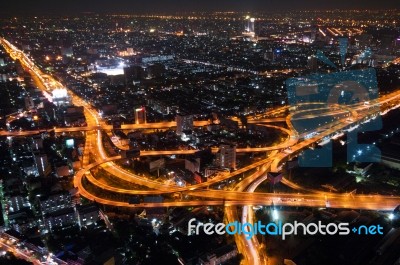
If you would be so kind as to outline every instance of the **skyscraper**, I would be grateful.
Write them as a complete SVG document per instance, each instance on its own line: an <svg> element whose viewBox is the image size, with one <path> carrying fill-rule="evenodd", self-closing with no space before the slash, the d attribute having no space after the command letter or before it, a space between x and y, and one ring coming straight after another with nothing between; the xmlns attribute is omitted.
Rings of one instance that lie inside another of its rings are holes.
<svg viewBox="0 0 400 265"><path fill-rule="evenodd" d="M177 125L176 132L177 135L181 135L183 131L188 130L193 130L193 116L191 115L187 115L179 113L176 117L176 121Z"/></svg>
<svg viewBox="0 0 400 265"><path fill-rule="evenodd" d="M308 57L307 64L307 68L313 72L317 71L318 67L318 59L313 55L312 55Z"/></svg>
<svg viewBox="0 0 400 265"><path fill-rule="evenodd" d="M141 107L139 108L135 108L134 115L135 113L135 124L142 124L146 123L146 111L145 107Z"/></svg>
<svg viewBox="0 0 400 265"><path fill-rule="evenodd" d="M236 167L236 147L235 145L227 144L224 143L219 145L219 151L217 155L217 165L220 167L224 168L235 169Z"/></svg>
<svg viewBox="0 0 400 265"><path fill-rule="evenodd" d="M46 176L50 174L51 172L51 167L49 163L48 164L48 159L46 154L36 153L35 154L35 160L37 168L38 174L41 176Z"/></svg>
<svg viewBox="0 0 400 265"><path fill-rule="evenodd" d="M255 31L255 18L250 18L248 23L249 27L248 25L248 31L254 33Z"/></svg>
<svg viewBox="0 0 400 265"><path fill-rule="evenodd" d="M250 16L246 16L245 20L244 31L242 34L247 37L255 38L255 18L251 18Z"/></svg>

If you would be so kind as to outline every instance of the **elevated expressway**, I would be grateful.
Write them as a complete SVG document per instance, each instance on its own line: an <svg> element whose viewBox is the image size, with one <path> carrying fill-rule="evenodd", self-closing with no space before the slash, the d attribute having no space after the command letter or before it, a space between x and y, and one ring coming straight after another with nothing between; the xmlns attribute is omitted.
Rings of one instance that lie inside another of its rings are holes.
<svg viewBox="0 0 400 265"><path fill-rule="evenodd" d="M267 178L266 172L270 171L277 172L285 161L314 144L324 139L366 120L377 114L376 108L370 106L380 106L382 114L399 106L400 92L395 92L381 97L367 106L360 104L352 106L351 110L329 109L330 106L321 105L327 110L328 115L339 115L348 113L352 116L351 123L348 118L338 119L316 129L319 133L312 138L304 140L303 135L296 131L292 124L293 114L282 118L281 114L287 112L288 107L284 106L259 115L249 119L249 123L286 122L289 129L271 125L263 125L278 129L288 134L288 138L283 143L269 147L238 149L238 152L272 152L269 157L232 172L220 175L205 183L184 187L163 184L131 173L117 166L112 162L122 157L107 157L104 151L102 143L101 130L109 130L113 127L106 124L89 104L79 98L70 91L71 97L75 105L84 107L87 122L89 126L74 128L55 128L55 132L86 131L86 142L82 161L83 168L74 176L74 184L79 190L80 194L90 200L107 205L132 208L182 206L225 205L227 221L237 220L236 206L243 205L242 220L252 220L251 205L268 205L326 207L328 201L331 208L353 208L362 209L393 210L400 202L400 197L396 196L370 195L356 195L329 193L313 190L305 190L308 194L298 193L261 193L253 192L258 185ZM131 204L127 202L104 198L98 196L87 191L82 183L83 178L95 186L106 191L118 194L135 195L154 195L180 192L192 196L191 201L175 201L159 203ZM14 59L19 59L24 66L29 68L41 81L47 90L62 86L58 82L41 72L28 57L7 41L1 38L1 43ZM102 167L109 173L116 177L129 182L147 187L152 190L134 190L115 187L98 180L91 174L90 170L98 166ZM266 256L259 256L258 251L262 246L255 240L248 241L244 238L238 237L236 241L240 250L244 253L247 264L266 264ZM252 174L238 183L232 191L206 189L211 185L249 171L253 170ZM123 125L121 129L135 129L164 128L176 126L175 121L141 125ZM190 154L198 150L168 150L164 151L141 151L142 156L155 155ZM23 136L42 132L41 131L23 132L7 132L1 131L0 135ZM283 180L286 185L301 188L287 180ZM207 125L207 121L199 121L194 125L199 126ZM306 114L303 118L313 118L312 114ZM291 148L289 152L285 149ZM193 198L204 198L199 200Z"/></svg>
<svg viewBox="0 0 400 265"><path fill-rule="evenodd" d="M364 120L366 116L362 115L358 115L356 120L351 123L346 120L337 120L334 125L312 138L293 144L290 152L280 151L269 157L258 162L233 172L215 178L208 182L190 186L184 188L161 184L159 182L151 181L139 176L129 178L132 174L121 173L115 175L127 181L146 186L156 190L152 191L139 191L123 189L111 187L103 183L101 184L88 177L96 185L105 190L125 194L158 194L176 192L185 192L185 194L207 198L211 198L236 201L241 199L244 201L250 199L258 202L268 198L277 198L275 194L270 195L254 193L251 197L246 193L239 192L234 192L234 197L231 192L225 191L200 190L220 181L225 180L232 177L255 168L260 167L257 171L259 173L255 175L254 180L258 177L265 176L266 170L261 166L270 163L270 171L278 171L282 163L287 159L295 155L311 145L339 131L352 126L356 123ZM313 196L313 200L318 206L325 205L328 199L331 207L346 208L375 209L390 209L399 203L398 198L392 197L374 197L379 199L379 203L375 202L367 202L363 200L361 195L356 195L352 197L353 202L357 202L357 204L349 203L348 200L343 200L343 198L348 198L346 194L333 196L331 193L320 192L313 194L307 194L307 196ZM84 190L81 184L81 180L90 169L107 162L119 159L121 157L115 157L108 160L100 160L99 162L92 164L78 172L75 178L75 183L80 190ZM381 98L380 103L389 107L386 109L397 107L400 95L396 92ZM294 201L293 205L299 205L299 201L296 195L290 194L285 196L293 196L293 200L287 198L284 200L267 200L272 201L277 205L287 205ZM358 106L360 112L368 112L369 107L362 105ZM104 201L105 204L114 205L115 201ZM126 203L125 206L130 207L139 207ZM252 184L253 179L249 178L245 180ZM89 198L98 201L95 195ZM309 205L309 202L303 201L304 205ZM381 203L386 200L389 204ZM101 140L98 140L98 146L100 145ZM147 208L153 205L146 205ZM397 106L392 106L395 102ZM90 196L86 193L84 196Z"/></svg>
<svg viewBox="0 0 400 265"><path fill-rule="evenodd" d="M278 171L282 162L313 144L340 131L371 118L376 112L376 108L359 104L353 107L358 111L350 111L353 120L349 123L348 118L335 121L324 128L320 128L321 133L310 139L297 143L296 137L291 134L292 143L291 152L275 150L270 157L244 168L213 180L205 184L194 185L184 188L164 187L159 183L154 183L150 185L150 181L133 181L158 190L143 191L115 188L99 182L88 172L89 168L85 168L76 175L75 183L83 196L103 204L126 207L154 207L216 205L224 203L225 207L226 221L231 222L237 220L237 208L233 206L244 205L242 212L242 221L253 221L252 208L248 205L264 205L269 204L291 206L327 207L327 203L332 208L348 208L390 210L394 209L400 202L400 197L396 196L364 195L334 194L303 188L284 179L283 183L296 188L301 188L309 194L281 194L253 193L257 186L267 178L267 170ZM116 201L100 198L86 191L81 182L82 175L86 173L86 178L93 184L105 190L125 194L159 194L180 191L192 196L213 199L211 200L197 200L159 203L148 203L144 205L134 205L120 201ZM256 236L249 240L242 236L236 235L235 240L239 250L244 255L246 264L267 264L268 259L262 250L263 246L258 242ZM258 166L257 171L245 179L236 186L234 191L208 190L200 189L212 184L249 170ZM371 104L381 104L383 108L383 114L390 110L399 106L399 93L396 92L383 97L378 101ZM101 162L90 166L98 166ZM119 159L119 156L109 160ZM287 123L290 129L291 124ZM243 190L248 187L246 192Z"/></svg>

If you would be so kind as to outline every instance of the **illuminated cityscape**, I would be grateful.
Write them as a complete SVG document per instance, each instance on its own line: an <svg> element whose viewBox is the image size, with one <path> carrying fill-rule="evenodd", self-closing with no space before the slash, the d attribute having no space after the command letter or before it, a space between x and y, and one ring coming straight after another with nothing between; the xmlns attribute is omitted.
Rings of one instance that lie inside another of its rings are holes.
<svg viewBox="0 0 400 265"><path fill-rule="evenodd" d="M0 15L0 264L131 264L358 265L400 265L400 5L384 0L377 9L374 1L365 1L364 6L353 6L340 0L337 5L320 3L310 6L303 1L240 1L230 5L225 0L201 3L172 1L168 4L155 0L141 5L117 0L113 3L87 1L59 4L44 0L35 4L6 3ZM278 225L285 234L285 225L297 223L303 229L281 237L282 232L267 230ZM327 232L308 232L308 226L323 225ZM342 224L350 226L347 234L336 233ZM233 224L259 224L232 230ZM218 227L228 229L218 234Z"/></svg>

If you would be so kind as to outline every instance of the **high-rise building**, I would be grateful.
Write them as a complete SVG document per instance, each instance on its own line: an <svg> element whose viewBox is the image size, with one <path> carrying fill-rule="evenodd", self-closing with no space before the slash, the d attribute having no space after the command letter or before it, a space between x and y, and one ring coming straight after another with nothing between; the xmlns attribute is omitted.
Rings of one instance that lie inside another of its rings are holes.
<svg viewBox="0 0 400 265"><path fill-rule="evenodd" d="M133 65L133 66L126 67L123 69L126 83L128 85L130 85L140 80L144 77L144 70L141 66L137 65Z"/></svg>
<svg viewBox="0 0 400 265"><path fill-rule="evenodd" d="M176 134L179 135L181 135L183 131L188 130L193 130L193 115L191 115L177 114L176 119L177 126L176 130Z"/></svg>
<svg viewBox="0 0 400 265"><path fill-rule="evenodd" d="M145 107L141 107L139 108L135 108L134 112L135 116L135 124L142 124L146 123L146 111Z"/></svg>
<svg viewBox="0 0 400 265"><path fill-rule="evenodd" d="M192 173L201 171L200 170L200 158L188 157L189 158L185 159L185 169L191 171Z"/></svg>
<svg viewBox="0 0 400 265"><path fill-rule="evenodd" d="M248 30L249 32L253 32L254 34L255 30L255 18L249 18L248 24L249 26L248 25Z"/></svg>
<svg viewBox="0 0 400 265"><path fill-rule="evenodd" d="M78 223L80 227L85 226L87 226L97 222L100 218L99 209L97 205L93 203L94 204L78 205L76 206L76 210Z"/></svg>
<svg viewBox="0 0 400 265"><path fill-rule="evenodd" d="M255 37L255 18L249 17L251 16L246 16L245 21L244 29L243 36L253 38Z"/></svg>
<svg viewBox="0 0 400 265"><path fill-rule="evenodd" d="M46 227L50 230L53 231L53 229L59 228L64 226L68 226L75 225L77 222L75 211L75 208L71 207L67 208L62 208L59 210L52 212L48 214L44 217Z"/></svg>
<svg viewBox="0 0 400 265"><path fill-rule="evenodd" d="M48 176L51 172L51 167L49 163L48 164L48 159L46 154L42 154L39 153L35 154L35 160L37 168L38 174L41 176Z"/></svg>
<svg viewBox="0 0 400 265"><path fill-rule="evenodd" d="M43 196L39 198L40 210L41 208L42 214L45 214L57 211L64 208L68 208L73 206L71 194L68 192L61 192L53 194L47 196Z"/></svg>
<svg viewBox="0 0 400 265"><path fill-rule="evenodd" d="M227 144L224 143L219 145L219 151L217 155L217 161L216 161L218 166L224 168L235 169L236 167L236 147L235 145Z"/></svg>
<svg viewBox="0 0 400 265"><path fill-rule="evenodd" d="M311 56L309 56L307 62L307 68L313 72L317 71L318 67L318 59L313 55Z"/></svg>
<svg viewBox="0 0 400 265"><path fill-rule="evenodd" d="M29 208L30 206L29 202L26 197L24 197L20 195L15 195L17 196L11 196L8 201L9 209L10 212L17 212L24 208Z"/></svg>
<svg viewBox="0 0 400 265"><path fill-rule="evenodd" d="M34 136L32 137L32 141L31 148L36 151L37 150L43 149L43 139L40 134L39 136Z"/></svg>

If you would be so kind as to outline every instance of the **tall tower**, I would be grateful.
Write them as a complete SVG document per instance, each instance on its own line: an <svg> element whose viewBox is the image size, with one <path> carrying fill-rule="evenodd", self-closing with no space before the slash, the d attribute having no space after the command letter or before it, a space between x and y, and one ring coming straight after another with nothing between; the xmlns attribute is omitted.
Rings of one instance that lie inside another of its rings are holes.
<svg viewBox="0 0 400 265"><path fill-rule="evenodd" d="M2 206L2 212L4 223L4 227L8 228L9 222L7 210L5 206L7 205L4 194L3 184L3 180L0 180L0 202Z"/></svg>
<svg viewBox="0 0 400 265"><path fill-rule="evenodd" d="M254 33L255 31L255 18L249 18L249 24L248 22L249 27L248 28L249 32Z"/></svg>
<svg viewBox="0 0 400 265"><path fill-rule="evenodd" d="M176 119L177 126L176 130L176 134L179 135L181 135L183 131L188 130L193 130L193 115L191 115L177 114Z"/></svg>
<svg viewBox="0 0 400 265"><path fill-rule="evenodd" d="M245 32L249 32L249 28L250 24L249 26L250 19L250 16L246 16L245 18L244 31Z"/></svg>
<svg viewBox="0 0 400 265"><path fill-rule="evenodd" d="M135 115L135 124L142 124L146 123L146 111L145 107L139 107L141 108L136 108L134 113Z"/></svg>
<svg viewBox="0 0 400 265"><path fill-rule="evenodd" d="M247 37L254 38L255 36L255 18L249 17L251 16L246 16L245 19L244 32L242 34Z"/></svg>
<svg viewBox="0 0 400 265"><path fill-rule="evenodd" d="M51 172L51 167L48 161L47 155L45 154L36 153L35 156L35 160L39 175L41 176L45 176L47 177Z"/></svg>
<svg viewBox="0 0 400 265"><path fill-rule="evenodd" d="M225 144L221 144L219 147L219 152L217 155L217 164L219 167L231 169L235 169L236 167L236 147L235 145Z"/></svg>

